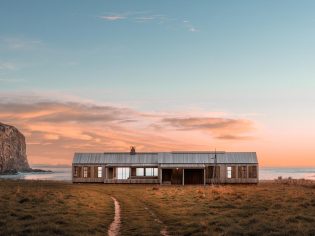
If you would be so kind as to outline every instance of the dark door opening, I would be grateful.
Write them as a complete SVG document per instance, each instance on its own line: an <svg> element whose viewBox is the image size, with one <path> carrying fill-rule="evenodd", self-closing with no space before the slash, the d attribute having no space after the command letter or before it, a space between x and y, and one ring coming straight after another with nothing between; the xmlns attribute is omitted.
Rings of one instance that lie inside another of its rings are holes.
<svg viewBox="0 0 315 236"><path fill-rule="evenodd" d="M170 184L171 182L172 170L170 169L162 169L162 183L168 183Z"/></svg>
<svg viewBox="0 0 315 236"><path fill-rule="evenodd" d="M171 185L172 184L182 184L183 176L183 169L175 168L177 169L172 169Z"/></svg>
<svg viewBox="0 0 315 236"><path fill-rule="evenodd" d="M184 172L184 184L204 184L204 170L202 169L185 169Z"/></svg>
<svg viewBox="0 0 315 236"><path fill-rule="evenodd" d="M108 179L113 179L114 175L114 173L113 168L108 168Z"/></svg>
<svg viewBox="0 0 315 236"><path fill-rule="evenodd" d="M181 169L175 168L177 169L162 169L162 183L165 184L182 184L183 170Z"/></svg>

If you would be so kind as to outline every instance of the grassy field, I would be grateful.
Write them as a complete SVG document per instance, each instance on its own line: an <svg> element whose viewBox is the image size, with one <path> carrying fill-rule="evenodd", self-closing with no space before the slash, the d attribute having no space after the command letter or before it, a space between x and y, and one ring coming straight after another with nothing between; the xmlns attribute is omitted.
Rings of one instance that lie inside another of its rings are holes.
<svg viewBox="0 0 315 236"><path fill-rule="evenodd" d="M118 185L90 184L73 184L60 182L38 181L20 181L0 180L0 235L106 235L109 227L114 218L114 204L111 198L113 196L119 201L121 209L121 223L120 234L125 235L159 235L161 231L165 230L171 235L315 235L315 183L311 183L302 181L290 182L281 181L280 183L270 182L261 183L257 185L232 185L211 187L195 186Z"/></svg>

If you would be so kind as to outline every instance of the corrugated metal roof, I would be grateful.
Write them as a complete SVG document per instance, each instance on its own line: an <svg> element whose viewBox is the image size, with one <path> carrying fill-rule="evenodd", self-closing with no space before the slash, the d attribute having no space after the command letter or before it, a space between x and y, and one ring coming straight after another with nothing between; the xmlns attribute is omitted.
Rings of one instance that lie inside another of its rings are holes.
<svg viewBox="0 0 315 236"><path fill-rule="evenodd" d="M235 164L248 163L258 163L256 153L254 152L230 152L218 153L216 154L212 152L211 153L197 152L191 152L187 153L181 152L183 153L159 153L159 163L194 163L198 164L202 163L206 164L210 164L215 162L215 154L217 158L216 161L219 164L224 164L231 163Z"/></svg>
<svg viewBox="0 0 315 236"><path fill-rule="evenodd" d="M204 168L205 166L205 164L183 164L177 163L179 164L161 164L161 168Z"/></svg>
<svg viewBox="0 0 315 236"><path fill-rule="evenodd" d="M74 164L87 164L91 163L96 164L158 164L158 153L138 153L134 155L130 155L129 151L128 153L75 153L73 161Z"/></svg>
<svg viewBox="0 0 315 236"><path fill-rule="evenodd" d="M104 164L108 167L157 167L158 165L158 163L134 163L130 164L129 162L129 164L123 163L116 163L114 164Z"/></svg>
<svg viewBox="0 0 315 236"><path fill-rule="evenodd" d="M136 153L135 155L131 155L127 152L125 153L75 153L73 161L73 164L124 164L128 165L135 164L144 165L171 164L209 164L214 163L214 158L215 154L212 152L171 152L149 153ZM255 152L221 152L216 154L218 164L241 164L243 163L254 164L258 163L257 157Z"/></svg>

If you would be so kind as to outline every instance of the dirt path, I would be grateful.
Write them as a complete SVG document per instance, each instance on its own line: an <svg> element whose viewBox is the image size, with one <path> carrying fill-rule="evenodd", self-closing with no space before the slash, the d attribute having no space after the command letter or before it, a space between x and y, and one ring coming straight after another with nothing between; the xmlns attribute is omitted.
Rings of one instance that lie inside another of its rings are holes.
<svg viewBox="0 0 315 236"><path fill-rule="evenodd" d="M165 224L153 210L142 200L141 200L136 196L132 194L125 194L123 198L117 195L118 200L114 197L110 196L114 202L115 208L115 216L108 230L108 236L115 236L123 234L136 235L156 235L169 236L168 228ZM127 226L123 221L122 223L122 218L128 218L128 222ZM142 226L139 228L140 224Z"/></svg>
<svg viewBox="0 0 315 236"><path fill-rule="evenodd" d="M115 236L119 235L120 228L121 222L121 217L120 212L121 212L120 208L120 204L119 203L116 199L117 198L111 197L114 202L115 208L115 214L113 222L111 224L109 229L108 230L108 236Z"/></svg>
<svg viewBox="0 0 315 236"><path fill-rule="evenodd" d="M169 236L169 234L167 230L167 226L157 217L157 215L144 204L145 205L144 208L154 219L154 221L160 224L162 228L161 227L160 234L163 236Z"/></svg>

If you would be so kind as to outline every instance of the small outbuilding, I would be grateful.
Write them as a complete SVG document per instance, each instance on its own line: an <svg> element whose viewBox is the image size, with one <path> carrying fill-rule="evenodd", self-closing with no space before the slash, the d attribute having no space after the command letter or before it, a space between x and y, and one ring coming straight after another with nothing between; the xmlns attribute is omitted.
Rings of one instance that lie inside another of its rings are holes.
<svg viewBox="0 0 315 236"><path fill-rule="evenodd" d="M134 148L129 152L84 153L75 153L72 166L72 183L82 183L89 182L114 184L118 183L165 184L175 184L179 185L194 184L210 184L215 183L219 184L238 183L258 183L259 180L258 175L259 167L256 152L157 152L136 152Z"/></svg>

